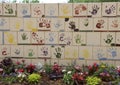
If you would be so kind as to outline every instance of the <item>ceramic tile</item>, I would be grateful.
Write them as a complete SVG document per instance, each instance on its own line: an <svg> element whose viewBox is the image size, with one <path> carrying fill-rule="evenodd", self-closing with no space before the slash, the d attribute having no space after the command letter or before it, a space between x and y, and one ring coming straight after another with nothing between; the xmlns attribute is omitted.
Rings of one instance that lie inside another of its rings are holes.
<svg viewBox="0 0 120 85"><path fill-rule="evenodd" d="M0 57L10 57L10 45L1 45L0 48L1 46L0 51Z"/></svg>
<svg viewBox="0 0 120 85"><path fill-rule="evenodd" d="M0 15L3 15L2 3L0 3Z"/></svg>
<svg viewBox="0 0 120 85"><path fill-rule="evenodd" d="M9 18L5 17L0 17L0 30L4 31L9 30Z"/></svg>

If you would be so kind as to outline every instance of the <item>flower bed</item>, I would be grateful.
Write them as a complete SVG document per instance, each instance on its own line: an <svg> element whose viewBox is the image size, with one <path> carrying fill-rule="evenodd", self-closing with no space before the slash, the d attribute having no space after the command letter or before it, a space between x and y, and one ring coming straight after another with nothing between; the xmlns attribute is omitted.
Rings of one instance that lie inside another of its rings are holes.
<svg viewBox="0 0 120 85"><path fill-rule="evenodd" d="M81 65L83 66L76 65L70 64L72 65L66 66L59 66L55 61L54 65L49 65L47 64L43 66L39 61L39 63L34 65L35 64L26 64L25 60L14 62L13 62L11 58L6 58L2 60L0 64L0 85L119 85L120 79L120 68L119 66L115 67L104 63L99 64L95 63L92 65Z"/></svg>

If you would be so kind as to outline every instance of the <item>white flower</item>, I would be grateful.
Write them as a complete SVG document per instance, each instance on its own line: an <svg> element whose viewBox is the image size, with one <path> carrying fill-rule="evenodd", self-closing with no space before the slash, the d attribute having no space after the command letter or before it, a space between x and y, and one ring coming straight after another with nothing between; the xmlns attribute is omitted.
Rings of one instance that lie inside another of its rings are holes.
<svg viewBox="0 0 120 85"><path fill-rule="evenodd" d="M63 71L62 69L62 72L66 72L65 68Z"/></svg>
<svg viewBox="0 0 120 85"><path fill-rule="evenodd" d="M22 74L23 79L25 77L27 76L24 74Z"/></svg>
<svg viewBox="0 0 120 85"><path fill-rule="evenodd" d="M18 76L19 77L23 76L22 75L21 72Z"/></svg>
<svg viewBox="0 0 120 85"><path fill-rule="evenodd" d="M73 71L68 71L67 74L71 74L72 72Z"/></svg>

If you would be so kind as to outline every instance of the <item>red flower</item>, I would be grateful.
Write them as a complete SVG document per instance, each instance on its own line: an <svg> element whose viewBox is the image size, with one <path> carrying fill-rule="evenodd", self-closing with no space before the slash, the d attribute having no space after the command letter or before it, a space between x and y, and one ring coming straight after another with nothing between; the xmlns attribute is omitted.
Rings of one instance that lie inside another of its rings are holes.
<svg viewBox="0 0 120 85"><path fill-rule="evenodd" d="M15 63L18 65L21 63L18 61Z"/></svg>
<svg viewBox="0 0 120 85"><path fill-rule="evenodd" d="M24 70L23 69L19 69L18 72L24 72Z"/></svg>

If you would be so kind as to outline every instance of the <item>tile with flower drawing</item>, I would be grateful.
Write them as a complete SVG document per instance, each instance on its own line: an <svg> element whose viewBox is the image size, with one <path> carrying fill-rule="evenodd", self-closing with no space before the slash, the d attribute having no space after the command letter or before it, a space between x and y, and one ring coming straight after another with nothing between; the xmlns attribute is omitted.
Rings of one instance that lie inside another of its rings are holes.
<svg viewBox="0 0 120 85"><path fill-rule="evenodd" d="M6 16L16 16L16 10L17 12L16 4L14 3L3 3L3 15Z"/></svg>
<svg viewBox="0 0 120 85"><path fill-rule="evenodd" d="M119 17L120 13L120 2L117 2L117 14Z"/></svg>
<svg viewBox="0 0 120 85"><path fill-rule="evenodd" d="M0 15L3 15L2 3L0 3Z"/></svg>
<svg viewBox="0 0 120 85"><path fill-rule="evenodd" d="M118 57L117 53L118 54L117 52L117 48L115 47L107 47L107 55L108 59L117 59L117 55Z"/></svg>
<svg viewBox="0 0 120 85"><path fill-rule="evenodd" d="M0 57L10 57L10 45L0 45Z"/></svg>
<svg viewBox="0 0 120 85"><path fill-rule="evenodd" d="M43 32L31 32L31 43L34 44L45 44L45 33Z"/></svg>
<svg viewBox="0 0 120 85"><path fill-rule="evenodd" d="M120 22L118 18L109 18L109 28L108 26L109 31L118 31L120 27L120 23L119 25Z"/></svg>
<svg viewBox="0 0 120 85"><path fill-rule="evenodd" d="M58 44L58 32L45 32L45 44Z"/></svg>
<svg viewBox="0 0 120 85"><path fill-rule="evenodd" d="M88 16L97 17L101 17L101 9L102 11L101 7L102 9L101 5L102 7L101 3L88 3Z"/></svg>
<svg viewBox="0 0 120 85"><path fill-rule="evenodd" d="M10 19L10 31L19 31L23 30L23 25L24 21L23 23L23 18L19 18L17 17L18 18L12 17Z"/></svg>
<svg viewBox="0 0 120 85"><path fill-rule="evenodd" d="M37 22L36 18L24 18L24 30L27 31L37 31L38 29L37 30L37 26L36 22Z"/></svg>
<svg viewBox="0 0 120 85"><path fill-rule="evenodd" d="M13 32L9 31L8 32L4 32L4 44L17 44L17 32Z"/></svg>
<svg viewBox="0 0 120 85"><path fill-rule="evenodd" d="M64 59L64 48L66 47L62 46L51 46L51 54L52 58L59 59Z"/></svg>
<svg viewBox="0 0 120 85"><path fill-rule="evenodd" d="M79 18L79 30L82 31L92 31L93 29L93 18L89 18L81 17L83 18Z"/></svg>
<svg viewBox="0 0 120 85"><path fill-rule="evenodd" d="M23 57L24 55L22 54L26 51L23 51L23 46L21 45L11 45L11 50L12 48L11 53L11 57Z"/></svg>
<svg viewBox="0 0 120 85"><path fill-rule="evenodd" d="M66 3L68 4L64 3L60 3L59 6L59 16L64 17L71 17L72 15L72 3Z"/></svg>
<svg viewBox="0 0 120 85"><path fill-rule="evenodd" d="M79 27L78 26L79 22L78 24L78 18L65 18L65 31L79 31Z"/></svg>
<svg viewBox="0 0 120 85"><path fill-rule="evenodd" d="M38 47L38 57L46 58L49 57L47 58L51 57L51 47L48 45L41 45L39 46Z"/></svg>
<svg viewBox="0 0 120 85"><path fill-rule="evenodd" d="M4 31L9 30L10 30L9 25L10 21L9 23L9 18L5 17L0 17L0 30Z"/></svg>
<svg viewBox="0 0 120 85"><path fill-rule="evenodd" d="M97 31L104 31L108 30L108 18L94 18L94 30Z"/></svg>
<svg viewBox="0 0 120 85"><path fill-rule="evenodd" d="M87 38L86 36L87 40L86 38L86 44L90 46L100 46L100 32L87 32Z"/></svg>
<svg viewBox="0 0 120 85"><path fill-rule="evenodd" d="M73 45L86 45L86 32L73 32Z"/></svg>
<svg viewBox="0 0 120 85"><path fill-rule="evenodd" d="M4 39L3 34L5 33L1 32L0 33L0 45L4 43Z"/></svg>
<svg viewBox="0 0 120 85"><path fill-rule="evenodd" d="M79 46L79 57L77 57L81 60L86 59L92 59L92 46Z"/></svg>
<svg viewBox="0 0 120 85"><path fill-rule="evenodd" d="M107 48L102 46L96 46L94 47L93 48L93 59L101 60L105 60L108 59L107 56Z"/></svg>
<svg viewBox="0 0 120 85"><path fill-rule="evenodd" d="M54 3L48 3L50 4L45 4L45 16L51 17L58 16L58 4Z"/></svg>
<svg viewBox="0 0 120 85"><path fill-rule="evenodd" d="M87 3L73 3L73 16L87 16L87 9L88 11Z"/></svg>
<svg viewBox="0 0 120 85"><path fill-rule="evenodd" d="M20 4L17 4L17 16L20 17L30 17L31 16L30 5L31 4L27 4L21 3L23 4L18 3Z"/></svg>
<svg viewBox="0 0 120 85"><path fill-rule="evenodd" d="M117 2L106 2L102 3L102 16L116 16L117 6Z"/></svg>
<svg viewBox="0 0 120 85"><path fill-rule="evenodd" d="M115 32L102 32L101 35L101 45L104 46L112 46L110 45L115 44Z"/></svg>
<svg viewBox="0 0 120 85"><path fill-rule="evenodd" d="M18 44L30 44L31 43L30 40L31 42L30 32L18 32Z"/></svg>
<svg viewBox="0 0 120 85"><path fill-rule="evenodd" d="M78 59L79 55L78 57L78 46L65 46L65 50L64 55L65 55L65 59Z"/></svg>
<svg viewBox="0 0 120 85"><path fill-rule="evenodd" d="M44 4L39 4L35 3L37 4L33 3L33 5L31 2L31 17L41 17L45 15L44 12L45 11L44 8Z"/></svg>
<svg viewBox="0 0 120 85"><path fill-rule="evenodd" d="M38 30L43 31L50 31L51 29L51 18L48 18L42 17L37 19L37 24Z"/></svg>
<svg viewBox="0 0 120 85"><path fill-rule="evenodd" d="M38 57L37 48L37 46L34 46L30 45L32 46L25 45L24 48L24 57L31 58L33 58Z"/></svg>
<svg viewBox="0 0 120 85"><path fill-rule="evenodd" d="M65 27L64 22L64 18L51 18L51 31L64 31L65 30L64 25Z"/></svg>

